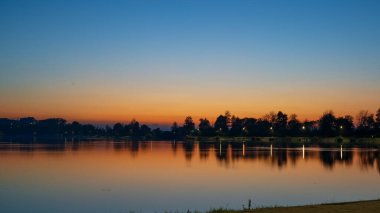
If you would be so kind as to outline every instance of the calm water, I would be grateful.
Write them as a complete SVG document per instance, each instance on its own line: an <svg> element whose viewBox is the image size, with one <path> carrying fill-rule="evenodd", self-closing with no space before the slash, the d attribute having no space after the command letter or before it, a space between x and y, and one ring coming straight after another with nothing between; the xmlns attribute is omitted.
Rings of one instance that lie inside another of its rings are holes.
<svg viewBox="0 0 380 213"><path fill-rule="evenodd" d="M339 146L330 148L308 147L281 148L269 145L257 147L252 144L206 144L174 142L79 142L53 145L31 144L14 144L4 143L0 144L0 212L160 212L167 211L205 210L215 207L242 208L242 204L247 205L247 200L252 198L253 206L284 205L292 205L380 198L380 151L375 149L347 149Z"/></svg>

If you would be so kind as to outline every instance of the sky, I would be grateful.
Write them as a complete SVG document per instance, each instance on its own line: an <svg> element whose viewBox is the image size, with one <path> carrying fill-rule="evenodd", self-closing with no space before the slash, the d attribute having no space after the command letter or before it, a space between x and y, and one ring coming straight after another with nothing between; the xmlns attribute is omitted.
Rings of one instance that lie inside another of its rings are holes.
<svg viewBox="0 0 380 213"><path fill-rule="evenodd" d="M72 1L38 0L34 1L0 0L0 117L17 118L30 115L39 118L56 117L94 123L128 121L134 118L145 123L168 124L174 121L182 122L187 115L193 116L194 120L204 117L214 120L216 116L227 110L241 117L259 117L271 111L281 110L289 114L296 113L300 119L317 119L325 110L332 110L338 115L356 115L361 109L373 112L380 107L380 1L321 0L285 1L262 0L226 1L155 1Z"/></svg>

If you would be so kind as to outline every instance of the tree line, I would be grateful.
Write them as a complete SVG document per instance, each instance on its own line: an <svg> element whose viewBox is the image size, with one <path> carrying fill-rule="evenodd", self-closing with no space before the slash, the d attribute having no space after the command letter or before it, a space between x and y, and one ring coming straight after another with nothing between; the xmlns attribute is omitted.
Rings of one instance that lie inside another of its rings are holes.
<svg viewBox="0 0 380 213"><path fill-rule="evenodd" d="M183 126L179 127L177 123L173 123L171 130L176 137L180 137L184 135L191 135L208 137L213 136L226 136L237 137L241 136L258 137L266 137L270 136L279 137L335 137L339 136L350 137L380 137L380 107L375 115L365 111L360 111L356 117L357 121L355 126L354 118L350 115L341 116L339 117L335 116L333 111L327 111L317 120L306 120L302 122L298 119L296 114L287 115L281 111L269 113L260 118L240 118L233 115L228 111L223 115L219 115L213 124L206 118L201 118L197 129L191 117L186 117Z"/></svg>
<svg viewBox="0 0 380 213"><path fill-rule="evenodd" d="M153 129L145 124L140 124L137 120L133 120L125 124L121 123L117 123L112 126L101 127L97 127L91 124L82 124L76 121L72 122L68 122L61 118L52 118L41 120L37 120L32 117L28 117L17 119L0 118L0 135L52 136L96 136L119 137L125 137L149 139L183 139L188 136L213 137L217 136L232 137L239 137L243 136L250 137L335 137L339 136L348 137L380 137L380 107L375 114L370 113L367 111L360 111L356 118L356 123L351 115L336 117L332 111L327 111L317 120L306 120L301 122L295 114L288 115L281 111L268 113L260 118L240 118L227 111L222 115L218 116L213 124L206 118L201 118L197 126L191 116L186 117L182 126L174 122L169 131L158 128Z"/></svg>

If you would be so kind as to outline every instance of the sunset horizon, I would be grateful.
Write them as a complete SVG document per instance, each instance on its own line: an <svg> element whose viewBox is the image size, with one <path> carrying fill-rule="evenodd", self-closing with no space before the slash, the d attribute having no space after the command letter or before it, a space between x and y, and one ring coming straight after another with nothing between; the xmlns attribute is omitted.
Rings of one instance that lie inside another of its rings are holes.
<svg viewBox="0 0 380 213"><path fill-rule="evenodd" d="M103 126L109 125L110 126L116 123L122 123L126 124L133 120L136 120L144 124L151 125L158 127L168 128L174 123L183 124L186 117L189 116L193 118L195 124L199 124L199 120L204 118L208 119L212 123L214 123L218 116L223 114L228 111L233 115L240 118L253 118L258 119L263 118L267 115L271 113L276 113L280 111L287 114L288 116L292 115L296 115L298 120L303 121L317 121L322 117L324 113L329 112L333 112L335 116L339 117L350 116L354 119L354 124L357 124L357 121L359 113L364 111L369 113L375 115L377 111L380 107L378 107L373 110L360 110L355 113L350 114L346 113L342 113L331 109L322 111L318 114L308 117L303 117L296 113L290 113L284 110L271 110L265 113L259 114L256 113L238 114L233 111L229 110L223 110L221 112L215 113L209 116L204 114L200 115L195 114L186 114L175 116L164 116L166 115L158 116L151 115L139 116L126 116L122 119L119 115L112 119L113 117L106 114L104 115L104 119L97 119L92 117L88 117L80 118L67 116L63 114L40 115L28 114L23 114L16 116L8 115L0 116L0 118L19 119L23 118L32 117L38 120L53 118L61 118L67 120L67 122L72 122L76 121L81 123L85 123ZM156 120L149 120L145 118L156 118Z"/></svg>
<svg viewBox="0 0 380 213"><path fill-rule="evenodd" d="M252 213L309 212L364 213L379 212L380 205L380 0L73 0L0 0L0 213L37 213L122 213Z"/></svg>
<svg viewBox="0 0 380 213"><path fill-rule="evenodd" d="M172 3L166 4L158 2L117 2L110 4L99 2L89 5L83 2L72 5L61 2L32 3L26 1L21 8L17 3L5 2L0 9L3 28L0 37L1 50L0 69L0 117L18 118L25 116L34 116L38 118L61 117L71 120L94 122L119 122L134 119L149 123L167 124L175 121L179 122L186 116L216 118L217 114L228 110L241 117L259 117L271 111L281 111L298 115L300 119L316 119L327 109L343 115L348 114L354 116L361 110L376 111L380 104L379 40L380 32L377 10L377 4L370 1L359 4L354 1L346 4L335 2L326 2L330 9L326 9L317 3L297 1L286 3L282 2L242 1L236 4L230 1L221 1L214 5L213 1Z"/></svg>

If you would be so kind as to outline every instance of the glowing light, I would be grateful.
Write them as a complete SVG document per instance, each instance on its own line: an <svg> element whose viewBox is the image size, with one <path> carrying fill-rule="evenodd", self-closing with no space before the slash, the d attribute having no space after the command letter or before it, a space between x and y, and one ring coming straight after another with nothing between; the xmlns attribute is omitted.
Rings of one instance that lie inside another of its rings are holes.
<svg viewBox="0 0 380 213"><path fill-rule="evenodd" d="M305 157L305 149L304 144L302 148L303 160Z"/></svg>
<svg viewBox="0 0 380 213"><path fill-rule="evenodd" d="M272 143L270 146L270 155L272 158Z"/></svg>

